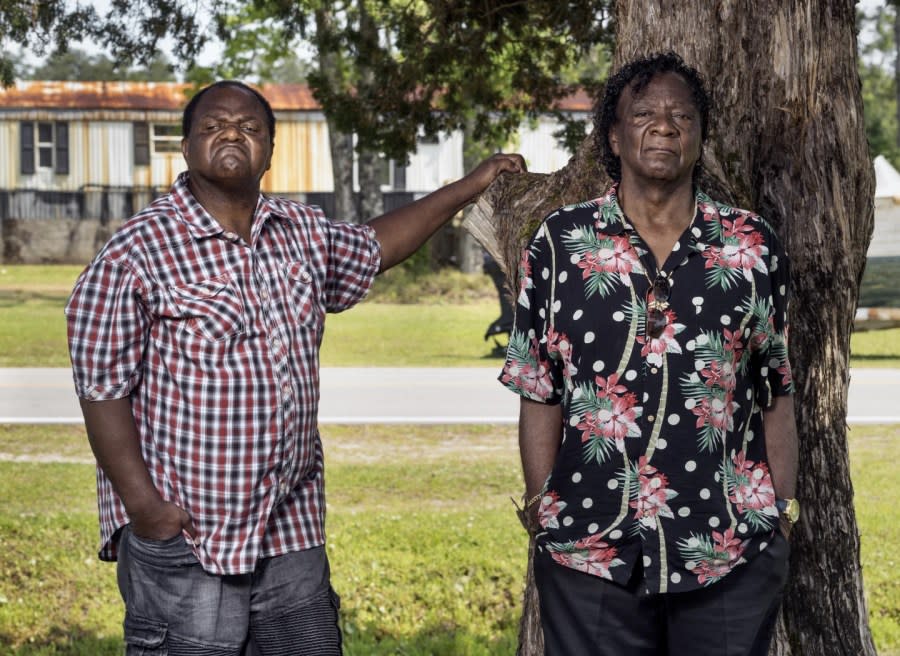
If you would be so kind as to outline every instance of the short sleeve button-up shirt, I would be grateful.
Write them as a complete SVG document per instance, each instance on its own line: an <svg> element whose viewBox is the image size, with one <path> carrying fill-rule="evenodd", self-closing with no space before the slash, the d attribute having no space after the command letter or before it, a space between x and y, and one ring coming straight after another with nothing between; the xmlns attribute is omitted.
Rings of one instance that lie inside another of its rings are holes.
<svg viewBox="0 0 900 656"><path fill-rule="evenodd" d="M223 228L195 199L188 188L188 174L181 174L170 192L124 224L79 277L66 309L70 349L77 395L92 402L130 397L145 463L161 496L187 510L200 537L195 550L202 566L214 575L252 572L258 559L321 545L324 541L323 455L316 424L319 396L319 353L326 312L344 311L365 296L380 265L381 251L370 226L329 222L318 209L282 199L260 197L252 222L251 244ZM115 531L129 521L124 507L101 469L97 475L103 559L115 559Z"/></svg>
<svg viewBox="0 0 900 656"><path fill-rule="evenodd" d="M787 350L788 261L771 227L760 216L715 202L698 190L695 216L659 272L649 248L621 211L614 185L601 199L559 209L546 218L522 254L516 317L500 382L527 399L563 406L562 444L540 500L538 548L547 550L557 563L625 585L640 562L647 593L681 592L710 585L766 547L777 527L776 499L767 463L762 414L773 396L791 394L792 382ZM653 281L663 275L669 287L663 330L653 339L645 331L648 302L653 303Z"/></svg>

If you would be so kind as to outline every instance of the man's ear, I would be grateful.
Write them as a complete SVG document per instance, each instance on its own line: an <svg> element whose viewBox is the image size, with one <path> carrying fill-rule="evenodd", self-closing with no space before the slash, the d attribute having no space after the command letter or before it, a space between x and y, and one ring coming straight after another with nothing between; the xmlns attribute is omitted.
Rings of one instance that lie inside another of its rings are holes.
<svg viewBox="0 0 900 656"><path fill-rule="evenodd" d="M607 136L611 151L615 156L620 157L618 136L615 129L615 124L609 128L609 131Z"/></svg>
<svg viewBox="0 0 900 656"><path fill-rule="evenodd" d="M188 160L188 151L187 138L183 137L181 141L181 149L183 157L186 163Z"/></svg>

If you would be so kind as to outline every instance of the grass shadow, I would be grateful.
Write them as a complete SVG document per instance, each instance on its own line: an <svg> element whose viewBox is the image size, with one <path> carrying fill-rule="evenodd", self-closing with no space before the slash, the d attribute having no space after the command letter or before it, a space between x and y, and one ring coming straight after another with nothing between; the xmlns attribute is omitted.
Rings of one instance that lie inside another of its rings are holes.
<svg viewBox="0 0 900 656"><path fill-rule="evenodd" d="M488 640L460 627L440 626L426 627L411 636L401 638L374 626L362 627L354 624L352 617L342 617L344 647L343 652L346 656L407 655L412 656L490 656L515 653L517 639L516 626L506 627L496 638ZM34 639L26 644L13 647L9 634L0 633L0 656L117 656L123 653L124 645L121 637L99 637L88 632L53 627L47 635Z"/></svg>
<svg viewBox="0 0 900 656"><path fill-rule="evenodd" d="M0 633L0 656L120 656L124 650L124 645L121 637L100 637L85 631L53 626L46 636L33 637L28 643L13 647L11 637L5 633Z"/></svg>

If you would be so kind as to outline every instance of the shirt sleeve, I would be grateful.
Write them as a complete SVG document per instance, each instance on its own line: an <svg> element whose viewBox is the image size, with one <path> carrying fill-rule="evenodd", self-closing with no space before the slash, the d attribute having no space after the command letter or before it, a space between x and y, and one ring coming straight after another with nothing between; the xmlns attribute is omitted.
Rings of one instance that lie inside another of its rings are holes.
<svg viewBox="0 0 900 656"><path fill-rule="evenodd" d="M768 290L768 296L762 305L766 308L767 316L765 321L759 321L753 338L757 347L755 355L757 400L762 408L769 407L774 397L791 395L794 390L788 347L789 325L788 313L790 297L790 270L789 261L779 239L771 230L766 236L768 252L767 263L768 284L760 288Z"/></svg>
<svg viewBox="0 0 900 656"><path fill-rule="evenodd" d="M549 320L552 315L554 267L553 256L553 245L544 222L523 251L518 270L519 289L516 303L514 327L510 335L506 360L498 380L509 389L531 400L551 404L559 403L562 397L563 379L561 368L557 359L551 358L548 348L548 332L553 329Z"/></svg>
<svg viewBox="0 0 900 656"><path fill-rule="evenodd" d="M77 396L90 401L111 400L127 396L140 380L142 368L142 355L150 324L144 305L140 301L140 284L130 270L114 262L98 258L79 277L65 309L70 356Z"/></svg>
<svg viewBox="0 0 900 656"><path fill-rule="evenodd" d="M381 264L381 248L375 236L374 230L368 225L326 221L326 229L328 233L328 259L325 288L326 311L334 313L348 309L364 298L368 292Z"/></svg>

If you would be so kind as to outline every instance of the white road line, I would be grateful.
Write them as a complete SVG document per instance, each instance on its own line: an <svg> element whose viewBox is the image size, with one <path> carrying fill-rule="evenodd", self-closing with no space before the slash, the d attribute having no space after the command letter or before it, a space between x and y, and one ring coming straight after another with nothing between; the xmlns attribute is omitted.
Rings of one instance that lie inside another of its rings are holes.
<svg viewBox="0 0 900 656"><path fill-rule="evenodd" d="M68 416L70 417L0 417L0 424L83 424L84 420L82 417Z"/></svg>
<svg viewBox="0 0 900 656"><path fill-rule="evenodd" d="M364 417L352 416L342 417L338 416L332 417L325 416L319 418L318 424L457 424L516 424L519 418L513 416L488 416L484 417L474 416L376 416Z"/></svg>
<svg viewBox="0 0 900 656"><path fill-rule="evenodd" d="M351 416L324 416L319 418L318 424L347 424L352 425L365 424L514 424L518 421L517 417L507 416ZM83 424L83 417L0 417L0 424ZM848 416L846 420L848 424L900 424L900 416Z"/></svg>
<svg viewBox="0 0 900 656"><path fill-rule="evenodd" d="M852 424L893 424L900 423L900 416L847 416L847 423Z"/></svg>

